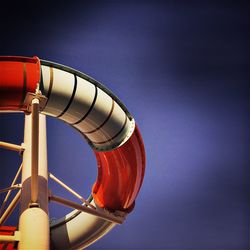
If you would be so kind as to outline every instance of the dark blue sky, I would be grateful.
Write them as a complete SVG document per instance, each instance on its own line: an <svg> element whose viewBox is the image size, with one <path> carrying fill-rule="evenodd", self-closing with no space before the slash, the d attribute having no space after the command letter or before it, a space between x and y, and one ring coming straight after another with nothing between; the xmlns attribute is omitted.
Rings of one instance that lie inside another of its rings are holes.
<svg viewBox="0 0 250 250"><path fill-rule="evenodd" d="M249 41L249 4L245 1L100 1L39 2L39 5L8 1L5 6L1 6L0 25L0 55L36 55L43 59L54 61L78 69L103 83L121 99L134 116L141 130L144 139L147 155L147 166L145 180L133 211L123 226L119 226L90 249L217 249L249 249L249 210ZM96 177L97 167L91 150L78 133L59 121L49 117L48 121L49 165L50 170L85 196L89 194ZM19 114L0 114L0 139L18 143L22 143L23 123L23 116ZM0 187L8 186L21 160L14 152L0 150ZM62 216L66 211L58 206L52 206L51 217ZM51 184L55 193L63 195L56 185Z"/></svg>

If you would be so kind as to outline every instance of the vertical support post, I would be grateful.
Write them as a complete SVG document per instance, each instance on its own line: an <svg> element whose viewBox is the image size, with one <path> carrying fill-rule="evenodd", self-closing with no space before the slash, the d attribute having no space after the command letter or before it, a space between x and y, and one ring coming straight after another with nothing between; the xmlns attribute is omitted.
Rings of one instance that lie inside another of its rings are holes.
<svg viewBox="0 0 250 250"><path fill-rule="evenodd" d="M35 118L32 114L25 115L25 121L24 138L25 150L23 154L22 183L21 204L21 208L19 222L20 240L18 244L18 250L48 250L50 245L49 228L48 203L48 180L47 157L46 127L46 119L45 115L40 114ZM38 169L34 166L37 162ZM36 140L31 139L34 135ZM37 130L37 126L34 123L39 125ZM35 192L31 190L34 188ZM38 133L35 136L34 133ZM37 153L37 156L33 156ZM36 119L36 121L32 120Z"/></svg>
<svg viewBox="0 0 250 250"><path fill-rule="evenodd" d="M39 140L39 99L34 98L32 101L32 114L31 112L32 120L32 124L31 128L32 132L31 139L31 202L33 203L37 203L38 195L38 160Z"/></svg>

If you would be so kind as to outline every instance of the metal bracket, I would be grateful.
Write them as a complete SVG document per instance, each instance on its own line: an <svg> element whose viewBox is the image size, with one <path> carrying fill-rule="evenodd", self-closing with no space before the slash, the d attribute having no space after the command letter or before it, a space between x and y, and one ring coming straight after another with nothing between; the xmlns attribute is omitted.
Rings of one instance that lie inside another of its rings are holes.
<svg viewBox="0 0 250 250"><path fill-rule="evenodd" d="M5 188L0 190L0 193L4 193L9 191L17 189L21 189L22 185L23 184L16 184L11 186L7 188Z"/></svg>
<svg viewBox="0 0 250 250"><path fill-rule="evenodd" d="M100 208L96 210L79 204L75 202L73 202L67 199L61 198L63 197L56 196L52 194L49 198L50 200L63 205L69 207L73 208L79 211L83 212L96 216L105 220L119 224L121 224L123 223L125 219L125 215L124 214L121 218L121 214L117 215L117 213L112 213L107 210L102 209Z"/></svg>
<svg viewBox="0 0 250 250"><path fill-rule="evenodd" d="M16 231L15 230L14 235L0 235L0 242L9 242L20 241L20 237L21 239L20 235L21 235L20 231Z"/></svg>
<svg viewBox="0 0 250 250"><path fill-rule="evenodd" d="M40 208L40 204L38 203L31 202L30 204L29 202L29 208Z"/></svg>
<svg viewBox="0 0 250 250"><path fill-rule="evenodd" d="M25 149L25 145L23 143L20 145L18 145L14 144L1 141L0 142L0 148L5 148L5 149L19 152L19 153L21 156L23 152Z"/></svg>
<svg viewBox="0 0 250 250"><path fill-rule="evenodd" d="M36 93L27 92L29 93L27 93L25 98L24 103L25 104L27 108L27 112L30 113L31 113L32 105L32 100L36 98L37 99L39 99L39 111L41 111L45 108L48 98L43 95L42 94L40 90L37 90Z"/></svg>

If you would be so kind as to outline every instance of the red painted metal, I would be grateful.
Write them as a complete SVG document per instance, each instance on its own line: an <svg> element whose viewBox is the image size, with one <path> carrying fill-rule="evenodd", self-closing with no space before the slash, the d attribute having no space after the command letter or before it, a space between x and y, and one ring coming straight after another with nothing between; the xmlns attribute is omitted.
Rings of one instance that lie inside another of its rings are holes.
<svg viewBox="0 0 250 250"><path fill-rule="evenodd" d="M27 57L20 57L0 56L0 110L10 110L25 109L23 102L28 91L34 93L38 84L40 80L40 62L38 57L29 58Z"/></svg>
<svg viewBox="0 0 250 250"><path fill-rule="evenodd" d="M14 235L14 233L17 229L16 227L10 226L0 226L0 235ZM11 242L0 242L0 250L13 250L17 249L15 245L15 243Z"/></svg>
<svg viewBox="0 0 250 250"><path fill-rule="evenodd" d="M138 127L136 126L134 133L126 143L120 147L111 151L103 152L95 152L98 163L98 178L92 189L92 194L98 206L113 210L129 211L133 208L135 199L141 186L143 180L145 169L145 152L143 142Z"/></svg>

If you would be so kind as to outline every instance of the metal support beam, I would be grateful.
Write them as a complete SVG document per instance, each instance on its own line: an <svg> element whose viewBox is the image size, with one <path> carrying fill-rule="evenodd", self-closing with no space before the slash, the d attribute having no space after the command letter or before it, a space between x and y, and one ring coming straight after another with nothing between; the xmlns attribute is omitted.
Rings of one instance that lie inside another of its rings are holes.
<svg viewBox="0 0 250 250"><path fill-rule="evenodd" d="M81 201L93 209L96 209L96 207L94 206L85 199L75 191L60 180L53 175L54 174L49 173L49 177L57 183L64 188L69 192L76 197Z"/></svg>
<svg viewBox="0 0 250 250"><path fill-rule="evenodd" d="M14 235L0 235L0 242L10 242L19 241L20 239L20 233L19 231L15 231Z"/></svg>
<svg viewBox="0 0 250 250"><path fill-rule="evenodd" d="M39 140L39 99L34 98L32 101L32 114L31 112L32 119L31 132L32 130L31 139L31 163L32 167L31 172L31 202L33 203L37 203L38 195L38 160Z"/></svg>
<svg viewBox="0 0 250 250"><path fill-rule="evenodd" d="M0 142L0 148L4 148L5 149L19 152L19 153L23 151L24 149L25 148L21 145L18 145L14 144L1 141Z"/></svg>
<svg viewBox="0 0 250 250"><path fill-rule="evenodd" d="M122 217L115 216L112 214L108 214L107 212L95 210L79 204L57 196L51 195L50 198L50 200L63 205L76 209L80 211L85 212L103 219L109 221L119 224L122 224L124 220L124 218Z"/></svg>
<svg viewBox="0 0 250 250"><path fill-rule="evenodd" d="M39 119L31 114L25 114L25 125L24 136L25 150L23 154L22 183L21 209L19 220L19 230L21 233L21 237L18 246L18 250L48 250L50 247L49 222L48 209L48 181L47 158L46 126L46 119L45 115L39 114ZM36 102L34 102L36 111L33 113L38 114ZM31 192L34 195L31 197ZM33 179L34 175L36 179Z"/></svg>
<svg viewBox="0 0 250 250"><path fill-rule="evenodd" d="M0 219L0 225L2 225L8 218L12 213L18 203L20 199L21 193L21 191L19 191L13 199L8 207L3 214Z"/></svg>
<svg viewBox="0 0 250 250"><path fill-rule="evenodd" d="M21 184L17 184L12 186L11 186L7 188L5 188L0 190L0 193L3 193L17 189L20 189L21 188Z"/></svg>
<svg viewBox="0 0 250 250"><path fill-rule="evenodd" d="M9 190L5 197L0 209L0 215L1 215L4 209L8 199L11 193L11 189L10 192ZM22 164L21 164L11 184L11 186L15 185L17 180L20 175L22 168Z"/></svg>

